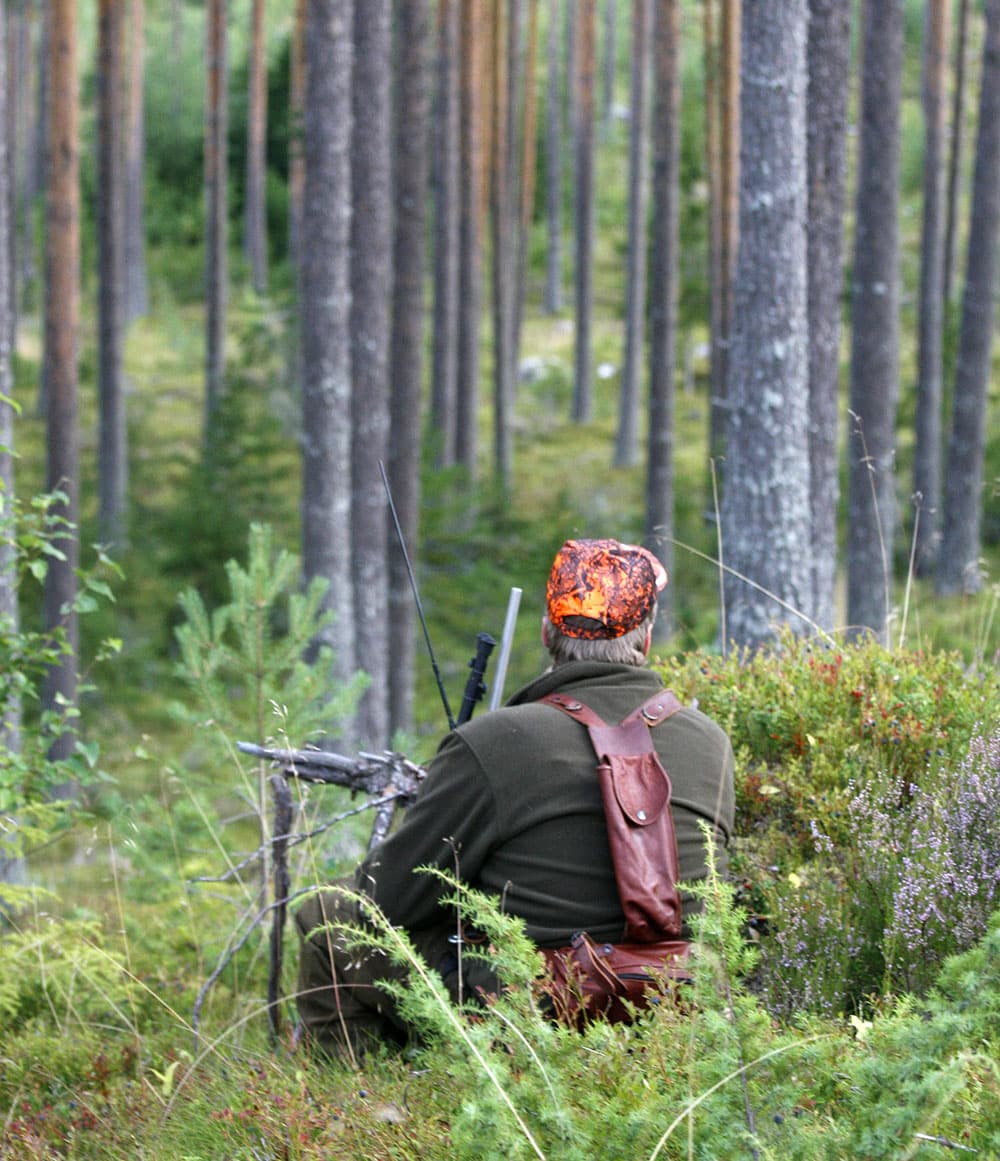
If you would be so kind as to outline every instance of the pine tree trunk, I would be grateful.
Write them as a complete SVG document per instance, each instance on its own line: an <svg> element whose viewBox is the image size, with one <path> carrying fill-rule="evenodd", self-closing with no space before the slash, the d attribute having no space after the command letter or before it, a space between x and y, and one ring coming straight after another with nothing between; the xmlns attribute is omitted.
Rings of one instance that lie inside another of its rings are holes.
<svg viewBox="0 0 1000 1161"><path fill-rule="evenodd" d="M729 362L731 414L722 514L724 559L726 563L724 640L753 648L772 640L783 622L799 633L807 629L811 603L808 432L808 304L806 270L806 74L807 0L760 0L744 10L740 227L740 249L735 288L732 356Z"/></svg>
<svg viewBox="0 0 1000 1161"><path fill-rule="evenodd" d="M921 251L917 402L913 484L915 519L913 554L917 575L924 575L933 570L939 537L942 442L942 374L944 307L944 199L946 111L946 89L950 0L929 0L925 13L923 99L925 133Z"/></svg>
<svg viewBox="0 0 1000 1161"><path fill-rule="evenodd" d="M948 166L946 219L943 263L944 300L947 305L951 300L953 292L958 210L960 198L960 179L962 168L962 152L964 137L969 0L958 0L959 6L958 30L956 40L950 142Z"/></svg>
<svg viewBox="0 0 1000 1161"><path fill-rule="evenodd" d="M305 32L307 0L295 0L290 56L289 121L290 125L288 195L289 199L288 246L290 260L294 266L299 267L301 258L303 202L305 178L303 136L303 118L304 114L306 61Z"/></svg>
<svg viewBox="0 0 1000 1161"><path fill-rule="evenodd" d="M554 314L560 312L563 306L562 245L563 168L562 161L563 142L559 28L558 23L558 0L548 0L546 49L547 55L545 156L546 174L546 216L547 228L546 275L544 305L547 312Z"/></svg>
<svg viewBox="0 0 1000 1161"><path fill-rule="evenodd" d="M475 0L461 0L461 183L458 363L456 389L456 462L474 477L477 465L477 438L479 394L480 330L482 303L482 218L483 180L480 90L483 56L481 48L482 29L478 20L479 6Z"/></svg>
<svg viewBox="0 0 1000 1161"><path fill-rule="evenodd" d="M536 71L538 44L538 0L529 0L527 37L525 51L523 118L520 166L519 219L512 348L514 363L514 388L516 396L519 379L522 328L527 292L528 261L531 245L531 233L534 216L535 187L537 166L537 121L538 111Z"/></svg>
<svg viewBox="0 0 1000 1161"><path fill-rule="evenodd" d="M45 245L45 287L44 375L47 391L47 491L61 493L64 499L54 506L53 514L66 522L67 532L55 541L64 558L51 558L45 580L44 622L47 629L64 626L70 652L49 670L44 686L43 708L62 712L59 705L72 706L77 703L77 615L72 611L77 589L79 497L78 353L80 326L80 288L79 96L78 92L76 0L52 0L48 6L50 22L47 65L48 157ZM49 755L56 760L68 757L74 746L72 735L66 732L54 740Z"/></svg>
<svg viewBox="0 0 1000 1161"><path fill-rule="evenodd" d="M808 257L810 457L812 532L813 619L826 631L834 629L837 556L837 510L839 490L839 460L838 445L840 373L841 304L843 280L843 243L846 178L847 101L849 92L851 0L810 0L808 55Z"/></svg>
<svg viewBox="0 0 1000 1161"><path fill-rule="evenodd" d="M21 291L33 278L33 241L30 232L20 233L18 224L24 219L30 219L37 185L29 175L32 133L32 62L29 8L27 4L13 7L7 16L5 61L6 73L5 93L8 159L7 163L10 206L8 230L10 241L11 294L10 305L12 332L16 333Z"/></svg>
<svg viewBox="0 0 1000 1161"><path fill-rule="evenodd" d="M674 431L678 277L679 161L680 119L680 0L655 0L653 49L655 98L653 132L652 227L650 282L649 405L645 528L647 540L670 573L673 563L674 505ZM666 639L673 632L674 608L672 590L669 586L660 597L656 631L658 641Z"/></svg>
<svg viewBox="0 0 1000 1161"><path fill-rule="evenodd" d="M594 224L594 96L596 0L579 0L576 18L576 56L577 72L575 80L576 101L575 236L575 293L576 315L574 387L572 417L575 423L588 423L593 413L592 324Z"/></svg>
<svg viewBox="0 0 1000 1161"><path fill-rule="evenodd" d="M131 0L128 95L126 144L124 261L125 265L124 320L126 325L147 313L149 306L146 254L144 199L145 124L144 82L145 78L145 0Z"/></svg>
<svg viewBox="0 0 1000 1161"><path fill-rule="evenodd" d="M953 410L944 490L943 531L937 579L937 591L945 595L977 592L983 583L980 565L987 403L990 378L998 272L998 235L1000 231L1000 0L986 0L986 37L984 46L965 289L956 370Z"/></svg>
<svg viewBox="0 0 1000 1161"><path fill-rule="evenodd" d="M252 0L251 13L251 32L248 65L248 110L247 157L244 228L244 248L250 269L252 286L258 295L267 293L266 162L267 93L267 52L266 48L264 0Z"/></svg>
<svg viewBox="0 0 1000 1161"><path fill-rule="evenodd" d="M354 126L352 142L351 323L352 429L352 528L357 658L372 680L358 706L358 738L379 749L388 744L388 549L385 494L377 464L387 456L389 423L388 359L390 338L389 305L392 293L391 82L391 0L366 0L354 10L355 63L353 80Z"/></svg>
<svg viewBox="0 0 1000 1161"><path fill-rule="evenodd" d="M891 605L892 548L897 522L894 473L896 404L898 392L899 331L898 224L900 91L903 48L903 8L901 0L865 0L862 22L862 81L856 211L848 466L848 623L853 633L869 630L886 643Z"/></svg>
<svg viewBox="0 0 1000 1161"><path fill-rule="evenodd" d="M728 426L729 406L728 395L730 380L728 369L731 348L735 268L739 239L740 154L740 87L742 0L721 0L721 28L718 35L717 78L719 109L717 118L718 156L716 234L718 283L715 288L714 311L715 327L712 338L712 403L709 438L710 453L720 474L724 466L726 433Z"/></svg>
<svg viewBox="0 0 1000 1161"><path fill-rule="evenodd" d="M14 447L13 358L16 330L14 305L16 294L13 245L15 233L13 162L15 150L16 103L12 102L9 66L15 60L10 37L16 30L7 18L5 7L0 5L0 117L0 498L3 502L0 518L0 619L6 635L17 636L20 622L13 541L15 532L11 502L14 496ZM5 691L12 690L0 702L0 743L10 755L20 752L21 702L11 686L4 682ZM9 856L0 847L0 883L25 883L24 859ZM17 820L7 812L5 831L18 827Z"/></svg>
<svg viewBox="0 0 1000 1161"><path fill-rule="evenodd" d="M398 61L399 90L396 110L394 288L391 363L391 411L389 475L404 542L409 549L417 544L419 530L420 484L421 389L422 385L425 253L425 197L428 163L430 9L428 0L399 0ZM389 712L391 732L412 729L414 668L414 606L403 554L390 536L389 573Z"/></svg>
<svg viewBox="0 0 1000 1161"><path fill-rule="evenodd" d="M715 464L724 456L727 419L723 319L722 213L722 174L720 78L721 66L718 23L713 0L703 0L703 33L706 178L708 194L708 271L710 360L709 381L709 458Z"/></svg>
<svg viewBox="0 0 1000 1161"><path fill-rule="evenodd" d="M618 427L614 463L616 467L632 466L637 459L641 378L645 341L648 184L648 126L649 68L651 51L653 14L651 0L633 0L629 134L628 241L625 299L625 347L620 391Z"/></svg>
<svg viewBox="0 0 1000 1161"><path fill-rule="evenodd" d="M617 59L617 0L605 0L602 104L601 109L601 121L605 131L609 130L612 123L614 107L614 95Z"/></svg>
<svg viewBox="0 0 1000 1161"><path fill-rule="evenodd" d="M454 464L456 437L456 390L458 342L460 191L459 48L460 24L460 0L441 0L438 6L437 113L435 120L435 156L434 303L432 349L431 426L437 440L436 461L441 468Z"/></svg>
<svg viewBox="0 0 1000 1161"><path fill-rule="evenodd" d="M0 501L0 620L6 633L17 634L19 622L18 594L14 566L15 554L13 544L15 532L12 501L15 495L15 456L13 388L13 358L16 345L15 286L13 254L14 218L12 214L14 139L11 129L15 122L9 102L12 92L7 71L13 22L8 19L4 6L0 5L0 68L5 70L0 82ZM0 743L13 752L19 751L20 703L15 696L0 703ZM6 881L3 869L6 861L0 856L0 881Z"/></svg>
<svg viewBox="0 0 1000 1161"><path fill-rule="evenodd" d="M493 301L494 427L494 466L498 484L503 492L508 489L512 472L511 413L513 402L513 360L512 356L514 271L516 267L516 248L512 202L511 145L512 129L508 71L514 63L509 59L508 23L513 24L516 15L510 11L504 18L505 0L495 0L494 16L493 133L491 193Z"/></svg>
<svg viewBox="0 0 1000 1161"><path fill-rule="evenodd" d="M302 227L310 245L302 247L300 276L303 373L302 460L303 464L302 511L303 568L306 582L317 577L329 581L323 604L333 617L317 643L333 650L331 681L343 685L355 672L354 610L351 551L351 400L349 256L351 205L351 155L353 39L353 0L307 0L305 42L307 54L304 131L305 178Z"/></svg>
<svg viewBox="0 0 1000 1161"><path fill-rule="evenodd" d="M127 444L123 360L123 333L124 231L123 227L124 183L122 135L124 0L100 0L98 30L99 52L98 85L98 180L97 227L99 282L98 372L99 388L99 523L102 541L120 548L127 537Z"/></svg>
<svg viewBox="0 0 1000 1161"><path fill-rule="evenodd" d="M206 276L206 308L205 373L206 386L205 445L211 447L216 409L224 391L225 363L225 338L228 290L227 149L228 118L227 87L227 0L206 0L207 79L205 144Z"/></svg>

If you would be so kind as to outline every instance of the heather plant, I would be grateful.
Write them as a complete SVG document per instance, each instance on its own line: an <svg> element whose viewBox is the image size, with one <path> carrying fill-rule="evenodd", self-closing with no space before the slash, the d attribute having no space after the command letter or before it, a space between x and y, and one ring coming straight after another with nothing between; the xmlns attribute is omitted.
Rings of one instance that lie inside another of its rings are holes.
<svg viewBox="0 0 1000 1161"><path fill-rule="evenodd" d="M853 1011L885 992L926 992L947 956L971 948L985 933L990 915L1000 904L1000 734L988 738L977 732L954 771L941 771L931 785L921 786L891 777L849 787L837 842L813 822L816 858L771 885L769 923L763 943L765 988L771 1008L787 1017L803 1009L835 1014Z"/></svg>
<svg viewBox="0 0 1000 1161"><path fill-rule="evenodd" d="M886 937L888 968L891 980L897 988L921 991L927 988L944 959L954 952L970 948L984 936L991 913L1000 906L1000 728L991 735L975 734L965 757L950 777L944 778L935 792L916 786L906 813L910 824L906 837L906 852L901 860Z"/></svg>

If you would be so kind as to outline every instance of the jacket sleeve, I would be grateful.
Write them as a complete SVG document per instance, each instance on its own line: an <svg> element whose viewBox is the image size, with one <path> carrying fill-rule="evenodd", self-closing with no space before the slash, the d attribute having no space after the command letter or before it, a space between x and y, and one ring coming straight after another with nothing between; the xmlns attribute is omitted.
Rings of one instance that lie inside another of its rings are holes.
<svg viewBox="0 0 1000 1161"><path fill-rule="evenodd" d="M417 867L432 866L455 872L467 883L473 883L496 838L496 813L492 790L479 764L458 732L447 735L429 767L416 799L407 810L400 826L365 859L358 872L358 888L368 894L392 923L414 929L429 926L447 918L439 908L442 896L450 893L450 888L435 876L416 872Z"/></svg>

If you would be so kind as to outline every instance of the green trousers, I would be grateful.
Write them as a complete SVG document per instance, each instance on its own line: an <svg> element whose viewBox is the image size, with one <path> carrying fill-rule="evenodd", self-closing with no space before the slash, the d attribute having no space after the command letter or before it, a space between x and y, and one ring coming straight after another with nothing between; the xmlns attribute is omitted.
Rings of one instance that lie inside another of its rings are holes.
<svg viewBox="0 0 1000 1161"><path fill-rule="evenodd" d="M359 1057L380 1043L404 1045L413 1039L412 1031L400 1015L394 998L378 985L382 980L404 981L410 969L392 962L385 953L349 948L339 925L364 923L355 900L335 887L310 896L294 915L300 939L300 961L296 1002L302 1028L313 1045L330 1055L343 1058ZM408 932L412 944L428 966L439 972L454 1003L460 999L458 964L454 940L455 927L446 923L437 927Z"/></svg>

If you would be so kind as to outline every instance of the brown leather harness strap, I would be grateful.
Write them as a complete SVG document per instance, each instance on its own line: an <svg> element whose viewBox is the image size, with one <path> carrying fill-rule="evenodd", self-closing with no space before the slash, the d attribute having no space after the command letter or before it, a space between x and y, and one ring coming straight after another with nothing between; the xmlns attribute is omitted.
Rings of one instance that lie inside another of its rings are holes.
<svg viewBox="0 0 1000 1161"><path fill-rule="evenodd" d="M647 943L680 934L681 906L676 886L679 874L676 838L670 806L671 784L652 742L651 729L683 707L671 690L663 690L650 697L615 726L609 726L584 703L570 695L555 693L540 700L586 725L595 751L615 874L626 920L626 939Z"/></svg>

